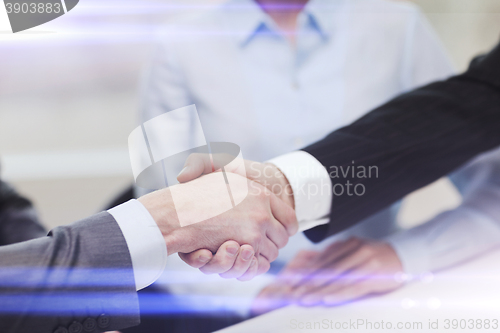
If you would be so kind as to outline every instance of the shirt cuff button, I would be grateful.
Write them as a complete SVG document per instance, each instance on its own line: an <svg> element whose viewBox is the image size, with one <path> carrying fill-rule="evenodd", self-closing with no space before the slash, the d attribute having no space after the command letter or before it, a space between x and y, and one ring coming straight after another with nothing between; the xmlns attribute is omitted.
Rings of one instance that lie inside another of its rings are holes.
<svg viewBox="0 0 500 333"><path fill-rule="evenodd" d="M99 328L104 329L108 327L110 323L110 318L109 316L105 314L101 314L98 318L97 323L99 327Z"/></svg>
<svg viewBox="0 0 500 333"><path fill-rule="evenodd" d="M95 319L93 318L87 318L83 323L83 327L85 332L93 332L97 327L97 323Z"/></svg>
<svg viewBox="0 0 500 333"><path fill-rule="evenodd" d="M69 333L79 333L83 332L83 325L79 322L74 321L71 325L70 325L68 329Z"/></svg>

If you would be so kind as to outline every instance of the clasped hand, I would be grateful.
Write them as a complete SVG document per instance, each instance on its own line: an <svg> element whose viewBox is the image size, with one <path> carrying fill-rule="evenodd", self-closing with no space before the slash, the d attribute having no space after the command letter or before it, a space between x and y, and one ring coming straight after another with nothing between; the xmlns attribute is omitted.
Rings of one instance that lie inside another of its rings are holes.
<svg viewBox="0 0 500 333"><path fill-rule="evenodd" d="M181 184L175 185L175 205L172 196L172 189L164 189L144 196L138 199L149 211L158 225L166 242L168 254L178 253L185 262L207 274L217 273L226 278L237 278L241 280L248 280L259 274L267 272L270 267L270 263L278 257L279 250L287 244L289 237L298 232L298 224L293 206L293 198L290 191L281 193L270 191L275 184L282 183L285 187L287 183L284 177L268 177L269 183L265 182L264 168L272 168L273 166L247 161L246 173L236 169L225 168L227 178L230 184L246 182L245 190L249 193L242 202L224 213L200 222L182 226L177 217L180 210L188 215L196 214L196 210L210 209L222 204L227 198L227 192L217 193L215 182L220 180L220 175L213 168L209 158L200 154L193 154L188 159L183 170L178 178ZM239 195L233 191L240 191L239 187L232 187L233 196ZM275 166L273 172L279 175L279 171ZM199 198L210 198L205 200Z"/></svg>

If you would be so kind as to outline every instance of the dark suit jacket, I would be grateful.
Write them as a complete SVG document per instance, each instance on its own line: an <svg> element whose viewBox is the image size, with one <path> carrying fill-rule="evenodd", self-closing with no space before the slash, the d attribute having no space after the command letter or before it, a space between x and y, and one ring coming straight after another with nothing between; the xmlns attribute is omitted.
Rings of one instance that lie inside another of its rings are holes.
<svg viewBox="0 0 500 333"><path fill-rule="evenodd" d="M32 206L31 202L17 193L13 188L6 183L0 180L0 246L12 244L40 237L46 236L47 232L40 223L37 215Z"/></svg>
<svg viewBox="0 0 500 333"><path fill-rule="evenodd" d="M332 133L324 139L304 149L319 160L330 172L341 166L345 169L354 164L359 172L359 166L369 167L374 166L378 168L378 179L373 168L372 178L362 178L349 172L346 178L332 178L333 184L350 182L363 184L366 190L363 196L334 195L329 224L317 227L307 232L307 236L317 242L328 236L347 228L382 209L409 193L446 175L476 155L500 145L500 44L487 55L476 58L465 73L441 82L434 83L400 96L369 113L352 124ZM358 193L362 192L362 187L358 187ZM337 191L340 195L340 186Z"/></svg>
<svg viewBox="0 0 500 333"><path fill-rule="evenodd" d="M140 324L139 309L131 260L126 242L117 223L109 213L101 213L67 226L55 228L47 236L37 219L28 200L21 197L5 183L0 183L0 240L4 246L0 246L0 333L30 333L35 332L60 333L97 332L120 329Z"/></svg>

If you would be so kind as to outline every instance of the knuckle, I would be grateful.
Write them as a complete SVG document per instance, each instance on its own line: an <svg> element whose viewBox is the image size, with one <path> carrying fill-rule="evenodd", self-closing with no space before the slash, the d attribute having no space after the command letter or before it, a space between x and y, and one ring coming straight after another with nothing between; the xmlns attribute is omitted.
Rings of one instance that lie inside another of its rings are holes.
<svg viewBox="0 0 500 333"><path fill-rule="evenodd" d="M272 262L276 260L279 254L279 251L276 246L273 246L266 249L266 250L262 252L262 256L269 262Z"/></svg>
<svg viewBox="0 0 500 333"><path fill-rule="evenodd" d="M278 258L279 254L279 250L277 248L273 248L273 250L271 252L269 260L271 261L271 262L276 260Z"/></svg>
<svg viewBox="0 0 500 333"><path fill-rule="evenodd" d="M297 220L296 214L294 210L290 208L289 210L288 208L285 215L286 221L283 222L285 222L289 225L293 226L298 223Z"/></svg>
<svg viewBox="0 0 500 333"><path fill-rule="evenodd" d="M279 240L278 245L280 249L285 247L288 243L289 239L288 237L284 237Z"/></svg>
<svg viewBox="0 0 500 333"><path fill-rule="evenodd" d="M259 260L258 266L257 275L260 275L266 273L270 268L270 264L268 260L262 259L264 260Z"/></svg>
<svg viewBox="0 0 500 333"><path fill-rule="evenodd" d="M253 245L260 244L262 242L263 238L262 234L258 232L254 232L249 236L250 244Z"/></svg>
<svg viewBox="0 0 500 333"><path fill-rule="evenodd" d="M289 234L286 229L283 229L280 236L279 241L280 239L279 248L283 248L284 247L288 244L289 238L290 237Z"/></svg>
<svg viewBox="0 0 500 333"><path fill-rule="evenodd" d="M260 211L256 212L255 221L260 225L264 225L270 222L271 218L269 212L262 210L258 210Z"/></svg>

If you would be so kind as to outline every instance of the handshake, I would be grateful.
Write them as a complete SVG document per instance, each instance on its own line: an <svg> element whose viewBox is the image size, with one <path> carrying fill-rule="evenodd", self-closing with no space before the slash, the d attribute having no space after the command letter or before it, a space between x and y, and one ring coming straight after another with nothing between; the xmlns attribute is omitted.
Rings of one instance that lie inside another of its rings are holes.
<svg viewBox="0 0 500 333"><path fill-rule="evenodd" d="M217 273L224 278L236 278L242 281L246 281L269 270L271 262L278 258L279 250L287 244L289 237L298 232L298 224L294 208L293 192L286 178L275 165L248 161L244 161L245 168L229 165L224 166L226 182L230 184L243 184L243 186L231 186L232 197L244 197L248 193L245 199L228 211L198 223L180 223L178 216L191 217L193 221L199 221L198 212L218 211L218 207L227 204L228 191L224 191L216 184L220 179L220 169L215 171L211 157L205 154L192 154L187 159L184 168L178 176L180 184L148 194L138 199L150 213L160 229L166 243L168 255L178 253L185 262L207 274ZM171 192L175 190L175 203Z"/></svg>

